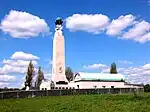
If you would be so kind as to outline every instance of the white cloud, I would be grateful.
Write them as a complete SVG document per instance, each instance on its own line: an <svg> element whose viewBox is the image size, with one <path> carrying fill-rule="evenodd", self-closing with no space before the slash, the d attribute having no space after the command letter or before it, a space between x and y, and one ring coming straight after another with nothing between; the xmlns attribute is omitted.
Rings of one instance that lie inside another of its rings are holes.
<svg viewBox="0 0 150 112"><path fill-rule="evenodd" d="M133 62L132 61L122 60L117 61L122 64L133 64Z"/></svg>
<svg viewBox="0 0 150 112"><path fill-rule="evenodd" d="M103 33L106 31L106 35L115 36L119 39L126 40L133 40L140 43L144 43L150 41L150 23L145 21L146 20L137 20L139 19L135 17L137 16L131 15L133 14L123 15L119 16L117 19L113 19L111 22L108 16L100 14L73 14L73 15L67 18L66 19L66 28L67 28L71 31L84 31L96 34Z"/></svg>
<svg viewBox="0 0 150 112"><path fill-rule="evenodd" d="M145 75L150 74L150 69L148 70L143 71L142 75L143 74Z"/></svg>
<svg viewBox="0 0 150 112"><path fill-rule="evenodd" d="M143 83L144 84L150 84L150 74L143 74L137 73L139 74L131 75L133 74L128 75L128 79L131 83L135 83L139 84Z"/></svg>
<svg viewBox="0 0 150 112"><path fill-rule="evenodd" d="M44 79L48 81L50 81L51 80L52 74L50 73L44 73Z"/></svg>
<svg viewBox="0 0 150 112"><path fill-rule="evenodd" d="M9 74L16 73L21 74L19 73L24 74L25 74L27 70L27 67L22 67L16 66L18 67L9 65L4 65L1 69L0 74Z"/></svg>
<svg viewBox="0 0 150 112"><path fill-rule="evenodd" d="M14 75L0 75L0 88L8 87L9 88L20 88L20 90L23 86L24 88L25 75L20 76L18 77Z"/></svg>
<svg viewBox="0 0 150 112"><path fill-rule="evenodd" d="M15 76L5 75L0 75L0 82L11 82L16 81L16 77Z"/></svg>
<svg viewBox="0 0 150 112"><path fill-rule="evenodd" d="M1 27L2 31L9 34L10 35L15 38L28 38L37 36L41 34L43 35L49 33L49 28L47 24L44 19L41 19L37 16L35 16L29 13L21 11L11 10L8 15L7 14L1 22Z"/></svg>
<svg viewBox="0 0 150 112"><path fill-rule="evenodd" d="M128 39L133 38L135 38L141 36L147 32L147 30L148 32L150 28L150 24L147 22L143 20L144 21L139 22L136 24L134 24L136 25L127 32L123 35L123 37Z"/></svg>
<svg viewBox="0 0 150 112"><path fill-rule="evenodd" d="M85 65L82 67L88 69L93 69L104 68L108 67L106 65L99 63L97 64Z"/></svg>
<svg viewBox="0 0 150 112"><path fill-rule="evenodd" d="M3 87L1 88L6 87L8 87L11 83L16 81L17 80L15 76L5 75L0 75L0 88Z"/></svg>
<svg viewBox="0 0 150 112"><path fill-rule="evenodd" d="M110 72L110 68L108 67L106 68L102 68L101 71L103 73L109 73Z"/></svg>
<svg viewBox="0 0 150 112"><path fill-rule="evenodd" d="M22 89L24 86L25 88L25 80L26 76L22 76L22 77L18 79L17 77L18 80L14 83L16 84L8 87L17 88L15 87Z"/></svg>
<svg viewBox="0 0 150 112"><path fill-rule="evenodd" d="M123 15L114 20L113 19L111 23L107 28L106 34L109 35L113 36L121 34L121 31L131 25L132 25L135 19L135 16L134 16L130 14L128 15L123 16Z"/></svg>
<svg viewBox="0 0 150 112"><path fill-rule="evenodd" d="M26 53L22 51L18 51L20 52L15 52L11 57L11 59L18 60L32 60L41 59L39 57L35 56L32 54Z"/></svg>
<svg viewBox="0 0 150 112"><path fill-rule="evenodd" d="M143 20L143 21L136 23L134 27L130 29L129 30L129 31L123 34L122 37L124 39L130 39L134 40L138 42L142 42L149 41L150 39L150 33L149 35L150 27L150 23L147 22Z"/></svg>
<svg viewBox="0 0 150 112"><path fill-rule="evenodd" d="M0 87L21 87L21 84L24 83L25 78L24 75L22 77L24 78L18 79L17 80L15 76L10 76L10 74L13 75L13 74L17 75L26 74L28 66L30 62L30 59L33 59L32 64L33 62L34 68L36 74L38 70L37 67L37 63L36 59L40 59L38 57L31 54L29 54L22 52L18 52L14 53L10 58L12 59L4 59L2 62L3 66L1 67L0 68ZM8 75L5 75L6 74Z"/></svg>
<svg viewBox="0 0 150 112"><path fill-rule="evenodd" d="M17 67L27 67L28 66L30 61L18 60L8 60L4 59L3 62L3 64ZM37 65L37 62L36 61L32 61L33 65Z"/></svg>
<svg viewBox="0 0 150 112"><path fill-rule="evenodd" d="M66 28L70 29L72 31L84 31L94 33L99 33L105 30L105 29L108 25L109 23L109 19L106 15L98 14L75 14L71 16L66 19Z"/></svg>
<svg viewBox="0 0 150 112"><path fill-rule="evenodd" d="M10 84L11 83L1 82L0 83L0 88L8 87Z"/></svg>
<svg viewBox="0 0 150 112"><path fill-rule="evenodd" d="M25 74L27 72L27 68L29 64L30 61L26 61L29 60L33 60L32 62L35 68L35 72L37 72L37 67L36 69L37 63L38 62L34 59L38 59L40 58L31 54L25 53L21 51L22 52L15 52L11 57L11 59L6 60L5 58L2 63L4 64L2 65L4 66L0 67L0 74L12 74L16 73L21 74Z"/></svg>
<svg viewBox="0 0 150 112"><path fill-rule="evenodd" d="M150 41L150 32L146 34L145 34L139 38L138 38L135 40L141 43L144 43Z"/></svg>
<svg viewBox="0 0 150 112"><path fill-rule="evenodd" d="M136 67L117 68L118 73L120 73L124 75L127 79L128 81L132 83L136 83L140 84L142 83L146 84L150 84L150 63L148 63L142 66ZM103 66L103 63L101 68L101 64L91 64L93 65L85 66L83 67L88 68L97 68L95 69L99 68L100 69L102 73L109 73L110 71L110 67L106 65Z"/></svg>
<svg viewBox="0 0 150 112"><path fill-rule="evenodd" d="M146 64L142 67L145 69L149 69L150 71L150 63Z"/></svg>
<svg viewBox="0 0 150 112"><path fill-rule="evenodd" d="M117 71L121 73L122 73L127 76L128 80L132 83L142 83L146 84L149 83L150 85L150 79L149 81L150 77L150 63L144 65L143 66L137 67L132 67L124 68Z"/></svg>
<svg viewBox="0 0 150 112"><path fill-rule="evenodd" d="M25 74L27 72L27 68L29 63L29 61L23 62L22 60L22 63L18 63L18 64L17 66L17 61L15 62L16 61L11 61L11 60L9 61L13 63L7 63L2 67L0 69L0 74L15 74L13 73L17 74L15 73L20 74ZM35 68L34 69L36 74L38 70L38 68L37 70L36 64L32 63L36 66L34 66ZM35 63L37 63L36 61Z"/></svg>

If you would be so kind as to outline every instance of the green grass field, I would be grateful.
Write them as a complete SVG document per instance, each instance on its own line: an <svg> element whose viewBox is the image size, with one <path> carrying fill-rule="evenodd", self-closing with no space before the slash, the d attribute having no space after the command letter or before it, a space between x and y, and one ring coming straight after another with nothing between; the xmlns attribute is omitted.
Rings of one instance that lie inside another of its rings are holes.
<svg viewBox="0 0 150 112"><path fill-rule="evenodd" d="M82 95L70 96L44 97L31 98L21 99L1 100L0 101L0 112L150 112L150 94L146 94L138 95L140 96L136 99L133 94L115 95L110 95L107 94L103 95Z"/></svg>

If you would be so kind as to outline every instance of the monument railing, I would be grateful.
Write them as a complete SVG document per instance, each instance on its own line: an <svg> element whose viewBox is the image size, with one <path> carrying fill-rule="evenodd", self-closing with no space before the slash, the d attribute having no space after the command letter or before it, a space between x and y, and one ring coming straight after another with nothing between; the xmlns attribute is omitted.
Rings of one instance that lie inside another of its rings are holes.
<svg viewBox="0 0 150 112"><path fill-rule="evenodd" d="M10 99L25 98L37 97L48 96L59 96L70 95L91 94L116 94L131 93L135 93L144 92L144 89L142 88L104 88L98 89L98 88L96 89L66 89L62 90L64 89L58 90L38 90L22 91L23 90L18 91L14 91L0 92L0 97L1 101L3 99Z"/></svg>

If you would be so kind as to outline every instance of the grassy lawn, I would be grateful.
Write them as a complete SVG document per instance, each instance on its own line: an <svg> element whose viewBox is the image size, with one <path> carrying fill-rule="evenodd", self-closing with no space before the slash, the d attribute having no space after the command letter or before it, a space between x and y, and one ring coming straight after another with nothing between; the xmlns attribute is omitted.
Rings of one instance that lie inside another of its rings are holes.
<svg viewBox="0 0 150 112"><path fill-rule="evenodd" d="M133 94L115 95L110 95L106 94L104 95L82 95L70 96L46 97L42 97L21 99L1 100L0 101L0 112L150 112L150 94L145 94L139 95L139 97L140 98L136 99Z"/></svg>

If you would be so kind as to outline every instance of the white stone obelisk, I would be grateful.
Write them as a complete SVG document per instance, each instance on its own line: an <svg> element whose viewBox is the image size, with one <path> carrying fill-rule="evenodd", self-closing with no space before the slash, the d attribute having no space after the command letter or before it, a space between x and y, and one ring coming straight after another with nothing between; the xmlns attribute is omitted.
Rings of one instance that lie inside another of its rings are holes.
<svg viewBox="0 0 150 112"><path fill-rule="evenodd" d="M53 42L53 57L52 64L53 62L52 69L52 80L56 85L58 82L62 82L60 83L64 82L68 83L68 80L66 79L65 72L65 43L63 34L62 29L62 23L63 23L61 19L60 18L56 20L55 25L56 25L54 37Z"/></svg>

